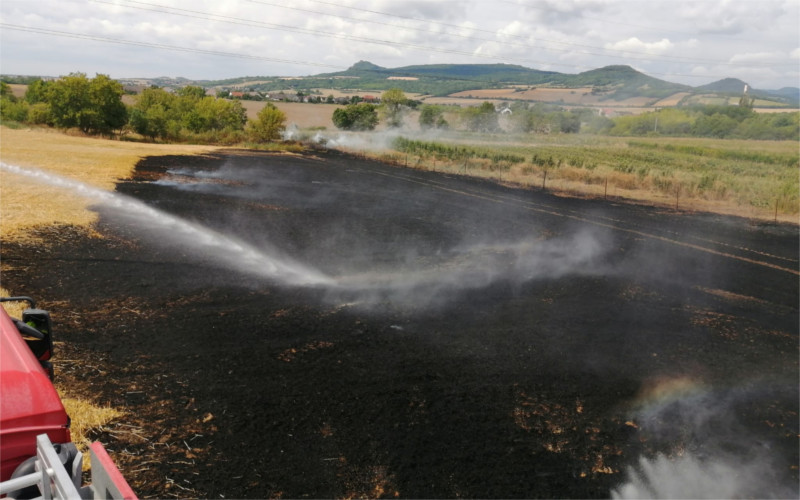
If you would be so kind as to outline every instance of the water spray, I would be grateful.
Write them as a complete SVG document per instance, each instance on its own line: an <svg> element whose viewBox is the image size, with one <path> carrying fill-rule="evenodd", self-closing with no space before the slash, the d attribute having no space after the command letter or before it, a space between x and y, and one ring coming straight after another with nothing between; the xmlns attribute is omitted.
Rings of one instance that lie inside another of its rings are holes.
<svg viewBox="0 0 800 500"><path fill-rule="evenodd" d="M287 258L269 255L261 250L243 241L181 218L156 209L130 197L93 187L81 182L36 169L25 168L0 162L0 169L13 174L22 175L53 186L66 189L80 196L146 222L153 227L165 231L174 239L184 241L193 248L201 250L204 255L211 256L217 261L235 269L250 272L267 278L276 279L286 284L304 286L330 286L334 281L321 272Z"/></svg>
<svg viewBox="0 0 800 500"><path fill-rule="evenodd" d="M584 231L568 236L546 240L534 239L508 243L474 244L452 249L425 266L394 266L390 269L379 269L372 266L338 276L327 275L313 267L283 256L273 249L258 248L246 242L204 226L161 211L135 199L40 170L0 163L1 169L14 174L27 176L43 183L63 188L117 212L117 216L132 219L132 223L145 222L148 231L159 234L166 242L176 242L227 267L241 272L276 280L291 286L323 287L328 291L330 301L351 302L369 306L386 302L404 304L431 304L436 297L450 297L454 292L478 289L503 280L519 283L571 274L582 274L599 272L598 260L608 247L596 231ZM214 177L206 172L200 177Z"/></svg>

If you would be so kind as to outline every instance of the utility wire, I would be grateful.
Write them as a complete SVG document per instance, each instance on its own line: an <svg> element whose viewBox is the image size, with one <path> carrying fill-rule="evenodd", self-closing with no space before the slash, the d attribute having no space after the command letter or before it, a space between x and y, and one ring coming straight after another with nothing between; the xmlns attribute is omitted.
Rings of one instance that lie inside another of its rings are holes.
<svg viewBox="0 0 800 500"><path fill-rule="evenodd" d="M400 48L410 48L422 51L465 56L498 61L514 62L520 64L531 64L568 67L568 68L591 69L586 66L528 59L488 55L464 50L440 48L391 40L384 40L304 28L286 25L262 22L186 9L178 8L132 0L123 0L124 4L116 3L106 0L90 0L96 3L102 3L136 9L205 20L219 21L229 23L304 34Z"/></svg>
<svg viewBox="0 0 800 500"><path fill-rule="evenodd" d="M622 59L627 60L633 59L642 60L663 60L667 62L688 62L732 66L738 67L742 65L720 60L694 58L679 56L660 55L645 51L613 49L586 44L539 38L533 40L567 46L562 49L543 46L534 46L527 42L525 45L513 44L495 39L482 38L454 33L445 33L449 36L486 41L499 44L554 51L577 53ZM307 0L314 3L350 10L424 23L430 25L454 28L461 30L468 29L463 26L451 23L429 20L386 12L344 5L324 0ZM300 10L313 13L328 15L353 20L353 18L293 7L261 0L246 0L252 3L258 3L287 9ZM421 31L429 33L442 34L433 30L421 28L411 28L374 21L358 20L356 21L390 25L397 28ZM770 67L795 65L786 63L763 62L765 63L750 63L746 66L759 66ZM531 38L524 35L504 34L505 37L530 42ZM496 36L497 32L470 26L469 30L489 34ZM601 53L576 50L572 47L578 47L601 51ZM645 57L632 57L625 54L637 54ZM610 54L617 51L620 55Z"/></svg>
<svg viewBox="0 0 800 500"><path fill-rule="evenodd" d="M163 13L204 20L220 21L229 23L311 35L387 46L399 48L410 48L427 52L434 52L522 64L535 65L558 66L583 70L594 69L586 66L512 57L496 56L469 51L434 47L390 40L383 40L358 36L297 27L286 25L256 21L193 10L166 6L152 3L133 0L122 0L123 6L136 9ZM671 77L708 78L709 75L700 75L650 72L650 74ZM91 0L97 3L105 3L120 6L121 4L111 2L107 0Z"/></svg>
<svg viewBox="0 0 800 500"><path fill-rule="evenodd" d="M533 63L583 69L587 66L581 66L507 57L494 56L453 49L445 49L387 40L380 40L357 36L262 22L186 9L182 9L131 0L122 0L126 2L125 7L193 18L285 31L396 47L412 48L423 51L429 51L495 60L507 61L528 64ZM72 33L18 25L5 25L10 29L76 38L80 38L105 42L166 49L176 51L200 53L218 56L260 60L290 64L343 69L342 67L313 62L274 58L183 47L152 43L117 39L79 33ZM652 72L653 74L671 77L679 76L693 78L708 78L708 75L661 74ZM97 3L103 3L119 6L121 4L103 0L91 0Z"/></svg>
<svg viewBox="0 0 800 500"><path fill-rule="evenodd" d="M79 39L134 46L170 50L175 51L210 55L282 63L287 64L320 67L342 70L347 68L314 62L275 58L245 54L184 47L157 43L136 41L63 31L4 23L0 23L0 28L33 33Z"/></svg>

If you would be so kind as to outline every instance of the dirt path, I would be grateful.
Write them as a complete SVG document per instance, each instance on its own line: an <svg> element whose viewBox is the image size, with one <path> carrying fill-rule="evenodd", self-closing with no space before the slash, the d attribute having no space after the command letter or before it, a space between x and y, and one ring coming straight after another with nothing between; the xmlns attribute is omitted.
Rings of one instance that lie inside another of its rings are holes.
<svg viewBox="0 0 800 500"><path fill-rule="evenodd" d="M796 226L754 223L733 217L682 214L511 189L475 180L393 168L329 151L306 157L234 152L199 158L172 156L143 160L134 179L116 188L159 212L99 205L101 241L69 228L43 234L52 244L41 248L3 244L3 280L16 292L35 296L55 317L62 344L57 358L58 374L97 399L126 409L128 415L100 435L141 497L265 498L270 497L605 497L625 480L624 468L658 452L697 459L766 479L742 485L758 496L798 494L798 235Z"/></svg>

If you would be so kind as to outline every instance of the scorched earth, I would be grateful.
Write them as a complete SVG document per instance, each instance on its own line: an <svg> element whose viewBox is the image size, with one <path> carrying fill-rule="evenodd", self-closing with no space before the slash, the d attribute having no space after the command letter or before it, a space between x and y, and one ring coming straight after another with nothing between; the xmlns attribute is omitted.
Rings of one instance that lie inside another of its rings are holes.
<svg viewBox="0 0 800 500"><path fill-rule="evenodd" d="M49 243L38 247L3 244L3 287L36 297L58 323L57 377L95 401L124 409L126 415L94 437L105 443L140 497L276 498L319 497L606 497L610 495L798 496L798 226L637 206L608 201L572 199L471 179L391 167L329 150L301 156L232 151L204 157L154 157L141 161L132 180L120 182L117 196L98 202L100 239L71 226L40 231Z"/></svg>

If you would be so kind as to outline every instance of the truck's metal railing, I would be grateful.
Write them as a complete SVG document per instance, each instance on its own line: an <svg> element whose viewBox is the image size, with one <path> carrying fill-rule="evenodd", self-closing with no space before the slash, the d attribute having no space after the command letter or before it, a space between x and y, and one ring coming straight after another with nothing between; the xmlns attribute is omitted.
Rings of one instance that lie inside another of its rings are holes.
<svg viewBox="0 0 800 500"><path fill-rule="evenodd" d="M0 495L4 495L36 485L42 495L36 499L52 500L103 499L111 498L115 499L136 500L136 496L100 443L92 443L90 450L92 483L86 486L79 487L65 468L47 435L43 434L37 436L37 457L35 465L35 472L5 481L0 483ZM76 481L80 481L80 473Z"/></svg>

